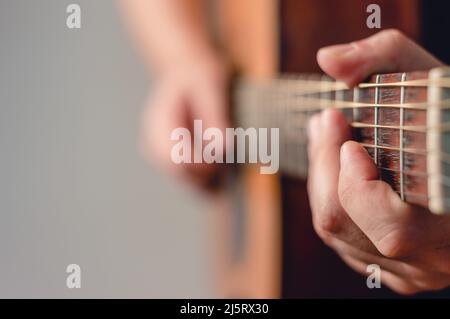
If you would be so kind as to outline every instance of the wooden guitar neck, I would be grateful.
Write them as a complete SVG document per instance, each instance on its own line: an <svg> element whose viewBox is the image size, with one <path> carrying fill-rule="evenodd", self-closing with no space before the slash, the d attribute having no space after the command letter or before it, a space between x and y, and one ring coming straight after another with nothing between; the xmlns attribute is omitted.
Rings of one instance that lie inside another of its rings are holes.
<svg viewBox="0 0 450 319"><path fill-rule="evenodd" d="M403 200L429 208L433 213L442 213L450 211L450 68L439 68L429 71L374 75L368 82L359 84L356 88L349 88L344 84L319 75L287 75L267 83L251 83L244 80L239 83L235 92L236 120L240 127L280 127L280 167L285 173L300 177L306 177L308 168L306 127L309 117L317 112L329 108L338 108L343 112L353 130L353 138L364 146L378 167L380 179L390 184Z"/></svg>

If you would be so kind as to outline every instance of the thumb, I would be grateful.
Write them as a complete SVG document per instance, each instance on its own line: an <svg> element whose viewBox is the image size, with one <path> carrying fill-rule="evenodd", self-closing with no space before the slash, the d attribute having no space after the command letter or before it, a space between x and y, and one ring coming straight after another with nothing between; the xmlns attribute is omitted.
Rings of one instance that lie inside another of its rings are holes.
<svg viewBox="0 0 450 319"><path fill-rule="evenodd" d="M380 253L387 257L402 257L417 253L422 248L434 246L448 236L443 235L444 231L437 231L446 229L448 234L449 223L442 220L420 208L403 202L388 184L378 179L378 171L372 160L364 148L356 142L346 142L341 149L341 167L338 190L340 203L349 216L378 249Z"/></svg>
<svg viewBox="0 0 450 319"><path fill-rule="evenodd" d="M345 82L349 85L353 86L362 81L371 74L375 73L392 72L402 72L424 70L443 65L443 63L429 53L411 40L398 30L390 29L379 32L372 36L362 40L348 44L334 45L320 49L317 54L317 59L320 66L324 71L332 77Z"/></svg>
<svg viewBox="0 0 450 319"><path fill-rule="evenodd" d="M339 176L339 195L344 208L348 209L350 214L354 216L350 216L358 221L363 222L367 219L366 212L362 209L355 208L370 208L377 211L377 219L386 212L389 212L388 217L393 214L389 211L397 212L403 203L388 184L378 179L378 169L369 155L365 148L358 143L353 141L348 141L342 145L340 155L340 162L341 168ZM378 200L383 197L383 200ZM371 224L373 221L367 223Z"/></svg>

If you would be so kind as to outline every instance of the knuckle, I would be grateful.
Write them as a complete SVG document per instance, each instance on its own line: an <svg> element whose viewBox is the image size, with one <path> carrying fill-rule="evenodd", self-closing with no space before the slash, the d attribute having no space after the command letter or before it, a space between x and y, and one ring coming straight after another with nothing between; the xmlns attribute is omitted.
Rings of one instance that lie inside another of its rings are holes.
<svg viewBox="0 0 450 319"><path fill-rule="evenodd" d="M382 32L381 36L382 42L385 42L385 47L392 48L386 51L386 55L393 63L397 63L400 55L401 49L406 45L407 38L402 32L396 29L389 29Z"/></svg>
<svg viewBox="0 0 450 319"><path fill-rule="evenodd" d="M418 285L421 291L437 291L442 289L446 287L446 286L439 282L427 281L422 281L418 283Z"/></svg>
<svg viewBox="0 0 450 319"><path fill-rule="evenodd" d="M321 229L315 228L316 233L319 237L327 246L332 247L333 247L334 243L335 237L334 235Z"/></svg>
<svg viewBox="0 0 450 319"><path fill-rule="evenodd" d="M407 296L411 296L416 294L420 292L422 290L417 287L411 284L407 283L403 283L401 284L394 285L389 287L396 292L401 295Z"/></svg>
<svg viewBox="0 0 450 319"><path fill-rule="evenodd" d="M400 30L396 29L388 29L380 32L380 37L384 37L387 41L394 43L398 43L405 40L406 38L406 36Z"/></svg>
<svg viewBox="0 0 450 319"><path fill-rule="evenodd" d="M430 291L439 291L448 287L449 286L449 282L435 281L433 281L427 284L427 290Z"/></svg>
<svg viewBox="0 0 450 319"><path fill-rule="evenodd" d="M441 275L443 274L431 273L428 271L420 271L416 276L414 276L415 280L415 284L423 291L435 291L440 290L447 287L449 284L449 280L448 280Z"/></svg>
<svg viewBox="0 0 450 319"><path fill-rule="evenodd" d="M354 42L355 47L359 49L372 49L376 46L379 46L381 43L387 47L391 47L394 45L398 45L404 42L407 38L400 30L391 28L393 29L388 29L378 32L375 36L371 37Z"/></svg>
<svg viewBox="0 0 450 319"><path fill-rule="evenodd" d="M341 216L337 208L336 204L330 201L324 205L317 209L316 213L314 214L313 223L315 229L321 238L336 234L340 231L341 227Z"/></svg>
<svg viewBox="0 0 450 319"><path fill-rule="evenodd" d="M380 253L384 256L388 258L398 258L406 256L410 254L411 250L409 243L410 239L406 232L399 229L395 229L388 232L383 236L375 244Z"/></svg>
<svg viewBox="0 0 450 319"><path fill-rule="evenodd" d="M393 276L395 277L383 278L382 280L385 285L395 292L401 295L407 296L411 296L416 294L422 291L423 290L419 287L413 282L405 278L401 277Z"/></svg>
<svg viewBox="0 0 450 319"><path fill-rule="evenodd" d="M438 291L448 287L449 283L448 281L444 280L438 276L432 275L434 274L422 273L420 280L414 276L409 276L414 278L414 280L402 280L402 281L390 286L393 290L400 294L409 296L417 294L417 293L426 292Z"/></svg>

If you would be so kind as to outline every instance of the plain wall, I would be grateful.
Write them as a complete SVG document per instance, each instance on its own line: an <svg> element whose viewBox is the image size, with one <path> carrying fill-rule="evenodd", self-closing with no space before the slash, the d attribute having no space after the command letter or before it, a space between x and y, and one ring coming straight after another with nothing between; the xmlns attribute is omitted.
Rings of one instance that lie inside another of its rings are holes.
<svg viewBox="0 0 450 319"><path fill-rule="evenodd" d="M111 0L0 0L0 297L114 297L209 297L212 291L207 246L206 204L187 190L167 179L143 159L138 150L139 115L151 83L123 25L116 3ZM66 26L66 6L71 3L80 4L82 11L82 29L70 31ZM67 289L66 284L66 266L71 263L80 264L82 271L82 289Z"/></svg>

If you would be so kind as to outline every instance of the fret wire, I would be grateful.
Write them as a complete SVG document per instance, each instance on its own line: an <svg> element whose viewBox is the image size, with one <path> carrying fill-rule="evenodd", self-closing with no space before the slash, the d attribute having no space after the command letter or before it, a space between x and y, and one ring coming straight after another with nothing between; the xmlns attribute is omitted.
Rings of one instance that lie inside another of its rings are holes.
<svg viewBox="0 0 450 319"><path fill-rule="evenodd" d="M356 104L360 103L360 90L358 87L354 87L353 92L353 104ZM352 123L360 119L360 110L357 108L352 108ZM353 135L353 132L352 133Z"/></svg>
<svg viewBox="0 0 450 319"><path fill-rule="evenodd" d="M344 91L342 90L334 90L335 94L334 103L333 101L335 107L341 103L341 101L344 101ZM337 85L336 82L334 82L335 86ZM326 106L326 103L324 103L322 104Z"/></svg>
<svg viewBox="0 0 450 319"><path fill-rule="evenodd" d="M379 125L378 120L378 106L375 106L373 112L374 110L374 124L375 126ZM379 97L380 91L379 86L375 87L375 99L374 104L379 104ZM379 128L375 127L373 128L374 132L374 141L375 145L378 145L378 129ZM376 146L374 149L374 160L377 167L378 165L378 149ZM380 83L381 77L382 76L378 75L376 77L376 84Z"/></svg>
<svg viewBox="0 0 450 319"><path fill-rule="evenodd" d="M359 88L355 87L353 90L353 103L356 104L360 103L360 92ZM360 110L357 108L352 108L352 123L355 122L355 119L359 119L360 114Z"/></svg>
<svg viewBox="0 0 450 319"><path fill-rule="evenodd" d="M400 107L400 128L401 126L399 133L400 151L399 156L400 164L399 162L400 168L400 196L403 201L405 197L404 194L404 151L403 153L404 145L404 138L403 134L404 132L403 128L404 124L404 109ZM405 87L401 85L400 94L400 104L404 104L405 100ZM406 73L403 73L401 77L401 81L405 83L406 77Z"/></svg>

